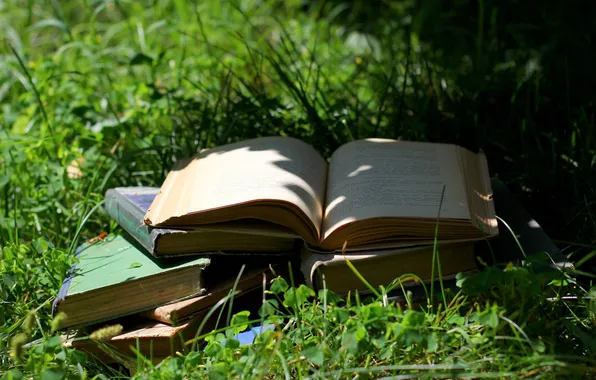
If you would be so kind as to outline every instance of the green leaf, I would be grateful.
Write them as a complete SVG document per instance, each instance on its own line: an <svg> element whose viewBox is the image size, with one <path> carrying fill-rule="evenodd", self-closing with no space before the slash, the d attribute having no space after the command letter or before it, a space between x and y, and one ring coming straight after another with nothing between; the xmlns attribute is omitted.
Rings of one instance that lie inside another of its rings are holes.
<svg viewBox="0 0 596 380"><path fill-rule="evenodd" d="M66 351L63 349L62 349L55 355L56 360L61 361L65 361L66 359Z"/></svg>
<svg viewBox="0 0 596 380"><path fill-rule="evenodd" d="M365 338L367 334L365 328L362 326L352 328L345 333L344 333L342 337L342 346L346 347L349 353L354 354L358 354L359 350L358 346L360 341L361 341Z"/></svg>
<svg viewBox="0 0 596 380"><path fill-rule="evenodd" d="M463 288L464 284L466 281L470 276L470 274L469 273L461 272L456 275L456 286L460 288Z"/></svg>
<svg viewBox="0 0 596 380"><path fill-rule="evenodd" d="M316 346L312 346L302 350L302 355L304 356L311 362L317 366L320 367L323 365L325 357L324 356L323 350L320 349Z"/></svg>
<svg viewBox="0 0 596 380"><path fill-rule="evenodd" d="M400 338L405 346L410 346L415 343L421 343L423 342L425 337L424 336L419 330L412 328L406 328L402 330L401 329L401 333Z"/></svg>
<svg viewBox="0 0 596 380"><path fill-rule="evenodd" d="M250 313L249 311L242 311L238 313L237 313L232 317L230 325L233 326L234 334L237 334L247 329L248 328L248 324Z"/></svg>
<svg viewBox="0 0 596 380"><path fill-rule="evenodd" d="M337 304L341 302L341 298L336 294L328 289L320 289L318 292L318 297L321 301L325 299L326 299L328 305L329 304Z"/></svg>
<svg viewBox="0 0 596 380"><path fill-rule="evenodd" d="M69 355L70 361L74 364L86 364L88 359L86 353L83 352L79 350L71 350L70 352L69 350Z"/></svg>
<svg viewBox="0 0 596 380"><path fill-rule="evenodd" d="M236 339L232 338L230 338L225 341L225 346L226 348L235 349L239 347L240 346L240 342Z"/></svg>
<svg viewBox="0 0 596 380"><path fill-rule="evenodd" d="M219 362L210 368L209 373L209 379L218 380L226 380L228 377L228 369L226 364L222 362Z"/></svg>
<svg viewBox="0 0 596 380"><path fill-rule="evenodd" d="M359 308L358 313L362 320L374 319L377 320L384 317L388 310L388 309L379 305L375 304L369 304L371 305L366 305Z"/></svg>
<svg viewBox="0 0 596 380"><path fill-rule="evenodd" d="M130 264L129 268L137 268L142 267L143 264L139 262L134 262Z"/></svg>
<svg viewBox="0 0 596 380"><path fill-rule="evenodd" d="M493 329L497 328L499 324L498 307L495 305L486 310L478 313L478 322L483 325L487 326Z"/></svg>
<svg viewBox="0 0 596 380"><path fill-rule="evenodd" d="M361 324L359 324L355 332L355 336L358 342L359 342L366 338L367 334L368 336L366 328Z"/></svg>
<svg viewBox="0 0 596 380"><path fill-rule="evenodd" d="M61 176L56 176L58 177L53 177L47 188L47 193L49 197L53 197L57 195L64 188L64 184Z"/></svg>
<svg viewBox="0 0 596 380"><path fill-rule="evenodd" d="M211 342L205 347L204 352L205 354L210 357L214 357L219 354L222 350L223 348L219 342Z"/></svg>
<svg viewBox="0 0 596 380"><path fill-rule="evenodd" d="M335 315L339 324L342 324L346 322L350 317L349 311L343 308L336 308L335 311Z"/></svg>
<svg viewBox="0 0 596 380"><path fill-rule="evenodd" d="M15 287L16 283L14 280L12 275L10 274L2 274L2 280L5 285L9 288Z"/></svg>
<svg viewBox="0 0 596 380"><path fill-rule="evenodd" d="M167 359L167 365L168 369L174 373L179 373L182 368L183 362L183 358L177 357L171 357Z"/></svg>
<svg viewBox="0 0 596 380"><path fill-rule="evenodd" d="M381 336L373 339L371 339L371 342L376 348L381 349L387 345L387 340L385 336Z"/></svg>
<svg viewBox="0 0 596 380"><path fill-rule="evenodd" d="M289 287L287 283L284 278L280 277L278 277L272 282L270 290L275 294L277 294L285 292L288 288Z"/></svg>
<svg viewBox="0 0 596 380"><path fill-rule="evenodd" d="M52 368L54 369L47 369L42 373L41 380L61 380L65 378L65 371L62 369L56 368Z"/></svg>
<svg viewBox="0 0 596 380"><path fill-rule="evenodd" d="M535 351L541 354L544 353L546 348L544 343L540 340L537 341L532 344L532 345Z"/></svg>
<svg viewBox="0 0 596 380"><path fill-rule="evenodd" d="M287 290L284 294L284 305L287 307L292 307L297 309L305 303L306 303L309 297L314 297L315 293L312 289L304 285L301 285L297 288L291 288Z"/></svg>
<svg viewBox="0 0 596 380"><path fill-rule="evenodd" d="M454 314L449 317L448 317L447 321L452 324L454 324L458 326L463 326L465 322L465 318L463 316L455 314Z"/></svg>
<svg viewBox="0 0 596 380"><path fill-rule="evenodd" d="M402 324L406 327L419 327L424 325L425 318L425 314L424 313L408 309L406 313L402 322Z"/></svg>
<svg viewBox="0 0 596 380"><path fill-rule="evenodd" d="M549 285L559 287L565 286L569 285L569 282L565 279L553 279L549 284Z"/></svg>
<svg viewBox="0 0 596 380"><path fill-rule="evenodd" d="M19 116L13 124L11 131L12 133L17 134L24 134L30 126L32 119L28 114L24 113Z"/></svg>
<svg viewBox="0 0 596 380"><path fill-rule="evenodd" d="M48 249L49 245L45 240L41 238L36 238L38 239L33 240L31 244L32 248L37 252L39 253L43 253Z"/></svg>
<svg viewBox="0 0 596 380"><path fill-rule="evenodd" d="M432 333L427 335L427 351L432 352L436 352L438 345L437 337L436 333Z"/></svg>
<svg viewBox="0 0 596 380"><path fill-rule="evenodd" d="M55 336L50 338L44 343L46 350L48 349L52 350L53 349L56 347L60 346L62 342L60 337L59 336Z"/></svg>
<svg viewBox="0 0 596 380"><path fill-rule="evenodd" d="M278 310L279 304L276 299L267 299L262 305L259 310L259 316L262 317L266 317L276 315Z"/></svg>
<svg viewBox="0 0 596 380"><path fill-rule="evenodd" d="M184 364L186 368L191 369L193 369L197 367L201 361L201 356L200 352L194 351L192 351L186 356Z"/></svg>

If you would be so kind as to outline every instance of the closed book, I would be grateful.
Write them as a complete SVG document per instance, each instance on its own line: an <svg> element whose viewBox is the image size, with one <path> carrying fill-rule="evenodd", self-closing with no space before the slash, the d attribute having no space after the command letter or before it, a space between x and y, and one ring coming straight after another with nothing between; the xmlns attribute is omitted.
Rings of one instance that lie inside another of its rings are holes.
<svg viewBox="0 0 596 380"><path fill-rule="evenodd" d="M140 313L143 317L174 326L184 324L194 315L213 306L222 299L234 292L235 296L239 297L262 286L269 283L274 276L286 272L283 268L288 266L278 263L270 266L256 262L252 264L248 263L241 271L234 268L234 263L228 263L227 268L221 268L226 263L217 263L218 259L214 257L215 265L209 267L206 274L207 290L205 294L176 302L171 303Z"/></svg>
<svg viewBox="0 0 596 380"><path fill-rule="evenodd" d="M199 295L205 292L202 272L210 263L210 259L204 257L163 261L159 261L145 253L135 240L128 236L111 234L104 239L91 244L85 244L77 250L77 262L70 270L53 305L53 313L65 312L66 317L60 327L69 327L95 323L147 310L174 301Z"/></svg>
<svg viewBox="0 0 596 380"><path fill-rule="evenodd" d="M100 361L106 363L126 361L127 358L136 358L135 350L146 357L162 359L173 354L177 351L183 351L187 340L192 339L202 324L204 334L212 330L215 326L216 319L212 317L206 320L208 309L203 312L195 315L185 323L175 326L156 321L139 318L122 322L118 320L98 327L102 327L119 324L123 326L123 330L116 335L103 340L91 339L90 330L71 330L62 337L63 346L83 351Z"/></svg>
<svg viewBox="0 0 596 380"><path fill-rule="evenodd" d="M297 236L286 228L255 221L249 222L240 222L234 221L220 224L188 229L168 228L154 228L143 224L144 215L160 190L156 187L119 187L107 190L105 197L105 208L107 212L116 222L142 245L148 252L157 257L169 257L207 253L212 254L249 253L253 254L288 253L294 253L297 241Z"/></svg>
<svg viewBox="0 0 596 380"><path fill-rule="evenodd" d="M138 352L148 358L161 359L179 352L184 352L195 346L199 346L204 343L201 336L210 332L214 329L226 327L227 323L226 318L220 318L220 311L228 312L231 308L232 315L244 310L249 311L252 315L256 315L261 304L263 289L257 288L237 296L223 304L210 307L192 315L185 322L175 326L157 321L145 319L138 315L115 319L107 322L78 329L72 329L62 336L63 346L84 351L104 363L127 361L127 357L135 362ZM112 336L100 337L105 334L92 334L103 327L121 325L123 330Z"/></svg>
<svg viewBox="0 0 596 380"><path fill-rule="evenodd" d="M397 278L406 274L413 274L423 281L428 282L432 281L432 268L434 249L433 245L425 246L370 251L356 254L321 254L304 248L301 255L302 262L301 268L306 284L317 290L324 287L338 294L346 294L351 291L358 291L362 293L368 293L369 289L347 263L348 260L361 276L373 287L377 289L381 286L387 287ZM441 274L443 280L454 278L460 272L468 272L477 270L473 241L463 243L443 243L438 245L437 256L440 260L442 270ZM410 275L409 281L405 281L407 286L414 284ZM438 270L434 269L435 281L438 277Z"/></svg>

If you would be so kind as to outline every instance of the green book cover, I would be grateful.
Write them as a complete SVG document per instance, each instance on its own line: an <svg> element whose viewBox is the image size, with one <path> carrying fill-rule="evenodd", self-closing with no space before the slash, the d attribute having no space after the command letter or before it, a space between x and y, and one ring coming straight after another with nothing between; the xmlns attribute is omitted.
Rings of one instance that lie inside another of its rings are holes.
<svg viewBox="0 0 596 380"><path fill-rule="evenodd" d="M153 257L145 252L134 239L127 235L120 235L110 234L105 239L91 244L84 244L77 249L77 262L70 270L53 304L53 312L56 313L61 302L70 297L99 290L104 290L112 286L115 290L123 284L147 279L153 276L159 276L190 267L199 267L203 269L210 263L210 259L205 257L181 259L162 261ZM202 276L198 276L196 292L187 296L198 295L202 289ZM152 294L146 294L150 299Z"/></svg>

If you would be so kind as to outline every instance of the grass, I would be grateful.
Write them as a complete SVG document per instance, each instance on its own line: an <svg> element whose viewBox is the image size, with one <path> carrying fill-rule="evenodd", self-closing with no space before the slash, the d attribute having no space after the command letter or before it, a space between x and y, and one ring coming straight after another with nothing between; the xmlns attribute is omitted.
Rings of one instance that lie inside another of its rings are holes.
<svg viewBox="0 0 596 380"><path fill-rule="evenodd" d="M73 247L103 231L119 229L98 206L106 189L120 185L160 185L174 161L202 148L263 135L278 134L303 138L327 156L348 140L373 136L458 143L487 153L492 172L506 182L576 264L576 272L539 272L540 261L520 266L490 267L473 278L460 278L460 292L428 300L435 307L416 309L384 302L384 289L374 290L381 296L369 303L355 295L343 300L328 292L316 295L303 286L290 286L282 278L269 285L261 316L234 316L232 328L209 334L206 349L171 358L156 367L138 358L138 378L206 377L298 377L302 378L389 377L593 377L596 313L592 280L596 236L594 160L596 149L594 77L591 71L593 25L584 18L590 15L555 1L537 11L529 5L487 1L447 6L439 2L352 2L350 8L337 1L205 1L195 4L183 0L48 2L9 0L0 3L0 102L0 275L0 366L8 378L44 374L44 378L118 376L118 371L93 363L76 351L62 349L51 326L50 305L72 260ZM232 334L248 323L247 318L272 320L278 327L247 347L237 347Z"/></svg>

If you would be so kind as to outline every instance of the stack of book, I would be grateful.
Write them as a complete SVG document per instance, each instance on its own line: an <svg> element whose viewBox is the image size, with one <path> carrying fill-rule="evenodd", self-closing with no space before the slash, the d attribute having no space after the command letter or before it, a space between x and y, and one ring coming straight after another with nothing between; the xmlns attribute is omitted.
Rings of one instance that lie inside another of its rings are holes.
<svg viewBox="0 0 596 380"><path fill-rule="evenodd" d="M455 145L375 139L353 141L341 147L327 161L309 144L290 137L264 137L204 150L194 156L176 163L160 188L132 187L109 189L105 197L105 211L126 231L122 235L111 234L81 246L78 251L78 263L71 270L54 304L55 313L64 312L62 327L74 331L67 340L68 344L89 351L100 344L111 346L115 351L132 353L137 350L146 356L163 357L185 348L184 342L200 333L205 333L217 324L219 314L208 311L230 300L229 293L235 290L234 307L244 308L261 302L264 287L276 274L288 272L288 261L294 261L302 276L293 277L316 289L324 287L341 295L354 291L367 292L368 288L352 270L351 265L373 286L385 286L401 275L412 273L425 282L431 281L433 256L439 254L442 279L453 278L457 273L477 270L478 243L495 240L499 232L492 187L485 156ZM125 329L105 340L85 338L85 332L117 323Z"/></svg>

